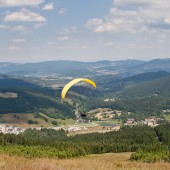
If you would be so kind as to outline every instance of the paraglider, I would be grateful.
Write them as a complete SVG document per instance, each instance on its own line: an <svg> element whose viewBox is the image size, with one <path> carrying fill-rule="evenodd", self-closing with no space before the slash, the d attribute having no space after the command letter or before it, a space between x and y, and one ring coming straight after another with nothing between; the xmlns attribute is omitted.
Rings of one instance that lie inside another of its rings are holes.
<svg viewBox="0 0 170 170"><path fill-rule="evenodd" d="M86 117L88 115L84 114L80 114L81 117Z"/></svg>
<svg viewBox="0 0 170 170"><path fill-rule="evenodd" d="M65 85L61 93L61 98L64 99L66 95L67 92L71 87L72 86L77 83L82 81L88 83L94 87L95 89L96 87L96 85L92 80L84 78L77 78L71 81L67 84Z"/></svg>
<svg viewBox="0 0 170 170"><path fill-rule="evenodd" d="M85 82L89 84L95 88L96 88L96 86L95 82L92 81L92 80L85 78L77 78L71 81L67 84L66 84L62 90L61 95L62 100L64 99L69 89L74 85L80 82ZM83 113L80 113L79 110L80 109L78 104L76 102L76 108L75 113L77 121L78 122L82 120L81 118L84 117L82 118L86 118L87 115Z"/></svg>

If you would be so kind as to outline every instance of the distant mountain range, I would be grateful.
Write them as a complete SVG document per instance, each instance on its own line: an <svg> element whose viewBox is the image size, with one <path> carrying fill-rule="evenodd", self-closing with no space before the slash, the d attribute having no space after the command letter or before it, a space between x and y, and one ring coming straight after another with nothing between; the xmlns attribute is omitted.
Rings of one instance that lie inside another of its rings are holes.
<svg viewBox="0 0 170 170"><path fill-rule="evenodd" d="M36 63L28 63L24 64L12 63L4 62L6 63L0 63L0 73L2 74L19 75L48 75L53 74L61 76L71 76L75 77L80 76L104 75L113 74L118 74L133 75L142 73L147 72L161 71L165 71L170 72L170 59L156 59L148 62L144 61L136 60L129 60L109 61L105 60L96 62L89 62L67 61L48 61Z"/></svg>
<svg viewBox="0 0 170 170"><path fill-rule="evenodd" d="M111 61L103 60L105 61L92 62L88 62L68 61L64 61L60 60L58 61L50 61L35 63L18 64L14 63L0 63L0 72L3 74L22 75L30 74L31 75L40 74L38 75L45 74L51 74L71 76L84 75L88 75L86 74L92 75L96 73L100 73L100 71L112 71L119 70L118 66L125 67L132 66L144 63L143 61L134 60L130 60L114 61L116 62Z"/></svg>

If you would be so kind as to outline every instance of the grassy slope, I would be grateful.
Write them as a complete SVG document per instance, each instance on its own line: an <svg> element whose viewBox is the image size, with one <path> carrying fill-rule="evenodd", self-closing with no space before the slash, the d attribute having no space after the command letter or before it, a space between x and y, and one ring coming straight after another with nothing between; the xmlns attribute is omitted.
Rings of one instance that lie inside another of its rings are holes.
<svg viewBox="0 0 170 170"><path fill-rule="evenodd" d="M64 124L70 124L74 122L72 119L60 120L62 119L56 119L50 118L44 114L40 114L48 119L48 122L45 121L41 118L34 118L34 117L33 113L23 113L21 114L1 114L1 119L5 120L6 124L10 124L25 128L34 127L40 127L42 125L44 127L55 126L51 124L51 121L56 121L61 122L61 126L64 122ZM28 120L32 120L36 121L37 119L38 124L27 124ZM17 116L18 117L20 118L18 120ZM17 117L13 117L16 115Z"/></svg>
<svg viewBox="0 0 170 170"><path fill-rule="evenodd" d="M16 156L0 155L0 169L7 170L11 170L11 166L13 170L19 170L17 169L26 170L93 170L144 170L160 170L158 169L165 170L169 170L170 168L170 164L166 163L149 163L151 164L146 163L132 162L128 160L131 154L132 153L108 153L110 154L92 155L81 158L73 159L66 159L62 160L54 159L43 158L39 159L28 159Z"/></svg>
<svg viewBox="0 0 170 170"><path fill-rule="evenodd" d="M170 114L164 114L164 116L166 120L170 121Z"/></svg>

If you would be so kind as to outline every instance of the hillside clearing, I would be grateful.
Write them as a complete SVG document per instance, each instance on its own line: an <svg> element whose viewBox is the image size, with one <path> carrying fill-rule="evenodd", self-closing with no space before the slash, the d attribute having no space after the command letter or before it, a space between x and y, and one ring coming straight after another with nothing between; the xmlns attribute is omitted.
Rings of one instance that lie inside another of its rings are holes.
<svg viewBox="0 0 170 170"><path fill-rule="evenodd" d="M10 124L24 128L37 127L43 127L45 128L53 126L51 122L54 121L60 122L62 124L60 125L65 125L70 124L74 122L72 119L68 119L64 120L60 119L54 119L49 117L42 113L40 113L42 116L47 118L48 120L48 122L47 122L41 118L39 117L40 118L35 118L33 113L24 113L18 114L10 113L8 114L1 114L0 117L1 115L0 119L4 120L6 124ZM38 122L38 124L28 124L28 120L33 120Z"/></svg>

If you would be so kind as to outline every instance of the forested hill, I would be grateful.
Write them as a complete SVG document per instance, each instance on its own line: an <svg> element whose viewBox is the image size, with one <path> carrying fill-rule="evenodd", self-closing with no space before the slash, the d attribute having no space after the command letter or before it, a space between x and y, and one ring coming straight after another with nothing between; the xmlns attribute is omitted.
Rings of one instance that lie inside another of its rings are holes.
<svg viewBox="0 0 170 170"><path fill-rule="evenodd" d="M145 96L156 95L165 97L170 96L170 76L166 76L155 80L152 80L136 84L128 87L123 91L121 93L122 95L130 97L139 96Z"/></svg>
<svg viewBox="0 0 170 170"><path fill-rule="evenodd" d="M20 79L14 78L12 78L6 75L0 75L0 88L7 88L12 87L10 88L17 87L19 88L20 87L35 88L37 88L40 87L36 85L26 81Z"/></svg>
<svg viewBox="0 0 170 170"><path fill-rule="evenodd" d="M13 113L32 113L38 110L42 110L43 109L45 114L52 114L48 112L45 111L51 108L53 109L53 114L52 116L56 118L64 118L62 119L69 118L74 118L74 116L73 109L71 105L65 103L61 103L60 98L60 91L58 91L46 88L43 88L39 86L30 83L23 80L19 79L10 78L6 76L1 76L0 79L0 94L1 92L0 101L0 114Z"/></svg>
<svg viewBox="0 0 170 170"><path fill-rule="evenodd" d="M10 98L6 98L0 97L0 114L11 113L33 113L38 110L40 111L43 110L43 113L48 115L49 117L49 113L53 115L50 117L59 118L64 118L62 119L69 118L74 118L74 115L73 108L69 105L65 103L61 103L60 98L56 98L56 92L52 90L44 88L39 89L21 88L7 88L5 89L1 89L0 92L2 94L8 92L17 94L17 97L13 98L9 97ZM50 108L54 109L52 113L46 111Z"/></svg>
<svg viewBox="0 0 170 170"><path fill-rule="evenodd" d="M160 71L156 72L150 72L139 74L132 76L127 77L125 78L121 78L114 76L104 77L102 76L97 79L96 77L96 81L100 89L104 91L102 92L105 94L112 94L116 92L120 92L125 90L126 93L126 90L124 89L131 89L131 87L135 87L135 88L139 85L145 83L150 82L154 80L159 80L161 78L165 77L170 76L170 73L164 71ZM131 91L126 95L131 95ZM133 92L133 89L132 90Z"/></svg>
<svg viewBox="0 0 170 170"><path fill-rule="evenodd" d="M160 71L156 72L149 72L136 75L128 77L123 79L124 82L132 82L137 83L153 80L158 79L162 77L164 77L170 75L170 73L168 72L163 71Z"/></svg>
<svg viewBox="0 0 170 170"><path fill-rule="evenodd" d="M148 72L157 71L166 71L170 72L170 59L168 58L164 58L166 59L155 59L141 64L137 66L131 67L129 71L129 72L133 73L131 72L140 73Z"/></svg>

